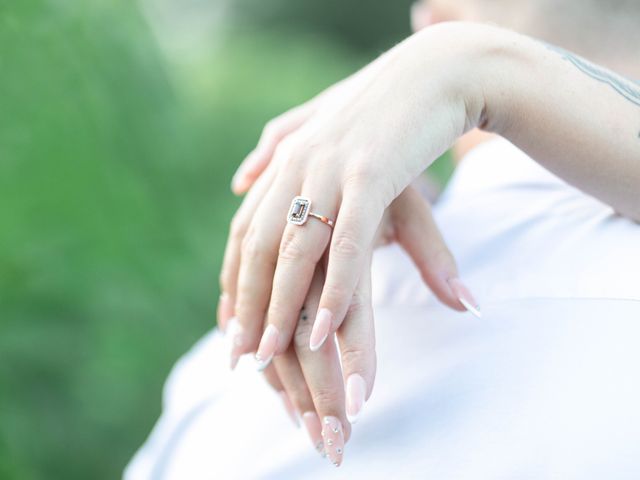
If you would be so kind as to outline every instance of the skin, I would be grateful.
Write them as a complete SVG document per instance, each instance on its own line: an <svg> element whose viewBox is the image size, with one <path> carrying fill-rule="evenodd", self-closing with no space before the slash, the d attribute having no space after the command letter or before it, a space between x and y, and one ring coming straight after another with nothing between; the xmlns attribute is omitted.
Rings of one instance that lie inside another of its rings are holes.
<svg viewBox="0 0 640 480"><path fill-rule="evenodd" d="M267 313L266 323L278 329L273 366L283 387L287 378L335 385L338 377L324 363L325 377L313 377L306 365L311 353L302 341L294 351L303 377L286 368L277 372L280 357L286 358L297 330L299 314L305 302L330 310L332 318L332 332L339 331L355 295L366 299L360 292L374 240L386 211L424 169L463 134L477 127L504 136L556 174L636 220L640 218L640 137L640 104L635 102L637 86L598 67L578 62L568 53L555 50L526 37L496 28L469 24L442 24L409 38L351 79L339 96L314 105L312 115L274 145L272 159L248 195L241 210L246 231L236 227L227 251L232 259L224 265L237 273L223 274L223 287L227 295L226 313L236 314L243 331L236 353L254 351ZM301 193L315 200L315 209L337 221L333 234L318 221L301 228L274 221L272 212L285 211L292 197ZM315 409L344 423L344 397L324 394L325 406L310 393ZM337 358L331 342L327 342L316 354ZM367 324L363 316L348 318L343 328L356 324ZM340 463L334 447L332 462ZM360 345L362 354L371 345ZM372 331L371 325L360 332Z"/></svg>
<svg viewBox="0 0 640 480"><path fill-rule="evenodd" d="M371 298L370 265L366 262L342 326L337 332L338 347L332 342L327 342L316 352L311 352L309 345L313 316L316 312L325 278L325 265L318 265L306 299L300 312L291 345L283 354L276 356L264 370L267 381L283 398L285 405L295 422L301 414L315 448L322 440L320 419L328 416L337 418L343 427L343 437L336 439L330 454L348 439L353 418L348 418L349 414L357 415L357 405L361 407L371 394L375 376L375 339ZM376 236L375 247L396 242L405 250L421 273L425 282L444 304L458 310L464 310L445 279L457 277L457 267L433 219L429 206L415 188L409 186L385 212ZM236 338L242 337L242 328L236 318L232 319L233 311L225 313L219 311L220 324L228 328L230 335ZM329 455L331 460L339 464L341 455ZM364 388L354 388L354 382L363 384ZM341 370L338 355L342 364Z"/></svg>

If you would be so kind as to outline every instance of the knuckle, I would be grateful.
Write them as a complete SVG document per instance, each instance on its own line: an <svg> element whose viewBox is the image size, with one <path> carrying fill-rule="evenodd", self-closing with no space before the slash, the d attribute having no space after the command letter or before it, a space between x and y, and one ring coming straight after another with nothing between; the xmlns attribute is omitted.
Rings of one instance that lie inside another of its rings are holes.
<svg viewBox="0 0 640 480"><path fill-rule="evenodd" d="M274 160L279 167L291 169L292 171L297 172L304 168L308 162L308 151L304 142L299 141L299 136L294 133L283 136L274 148Z"/></svg>
<svg viewBox="0 0 640 480"><path fill-rule="evenodd" d="M348 366L350 371L357 371L361 372L368 369L368 367L372 364L373 352L373 348L363 342L356 342L344 347L341 352L343 365Z"/></svg>
<svg viewBox="0 0 640 480"><path fill-rule="evenodd" d="M369 186L378 182L381 177L379 173L372 164L363 162L355 162L345 172L343 181L345 185L357 187Z"/></svg>
<svg viewBox="0 0 640 480"><path fill-rule="evenodd" d="M358 317L371 314L371 309L370 298L364 295L363 293L356 291L353 296L350 304L348 308L346 317L350 318L353 317Z"/></svg>
<svg viewBox="0 0 640 480"><path fill-rule="evenodd" d="M336 234L333 240L333 243L330 254L334 254L341 257L355 258L359 258L364 251L364 246L359 243L349 231L343 231Z"/></svg>
<svg viewBox="0 0 640 480"><path fill-rule="evenodd" d="M277 136L280 130L280 117L275 117L267 122L263 128L261 137L264 139L269 139L273 138Z"/></svg>
<svg viewBox="0 0 640 480"><path fill-rule="evenodd" d="M288 162L292 161L295 157L295 153L297 149L293 140L292 141L292 136L289 135L282 139L276 146L274 152L274 156L281 162Z"/></svg>
<svg viewBox="0 0 640 480"><path fill-rule="evenodd" d="M342 398L338 390L333 389L325 387L315 389L312 393L312 396L314 404L319 411L323 411L332 410L335 406L339 404Z"/></svg>
<svg viewBox="0 0 640 480"><path fill-rule="evenodd" d="M306 409L309 405L310 401L310 397L309 392L302 388L296 388L288 391L287 393L290 399L294 406L300 409Z"/></svg>
<svg viewBox="0 0 640 480"><path fill-rule="evenodd" d="M243 237L242 242L241 250L243 259L247 259L256 260L264 259L267 253L267 249L262 240L254 233L250 231Z"/></svg>
<svg viewBox="0 0 640 480"><path fill-rule="evenodd" d="M292 229L287 229L284 233L280 245L279 252L279 256L282 260L289 261L299 261L305 258L305 250L302 245L300 239Z"/></svg>

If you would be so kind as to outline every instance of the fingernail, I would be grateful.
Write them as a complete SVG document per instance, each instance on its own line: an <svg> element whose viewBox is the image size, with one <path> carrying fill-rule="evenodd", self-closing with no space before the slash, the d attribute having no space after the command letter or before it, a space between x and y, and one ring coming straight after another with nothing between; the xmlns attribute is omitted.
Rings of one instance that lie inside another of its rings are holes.
<svg viewBox="0 0 640 480"><path fill-rule="evenodd" d="M310 337L310 350L313 352L319 350L326 340L330 332L332 321L332 314L327 308L323 308L318 311L312 330Z"/></svg>
<svg viewBox="0 0 640 480"><path fill-rule="evenodd" d="M453 293L458 299L463 306L470 312L478 318L482 318L482 314L480 308L478 304L469 290L462 282L459 278L450 278L448 281L450 287Z"/></svg>
<svg viewBox="0 0 640 480"><path fill-rule="evenodd" d="M366 390L366 381L358 374L353 374L348 377L346 384L346 412L347 418L351 424L356 423L358 418L362 411L365 402Z"/></svg>
<svg viewBox="0 0 640 480"><path fill-rule="evenodd" d="M344 444L344 437L341 422L335 417L327 416L323 418L323 423L322 436L324 440L324 449L330 461L337 467L342 463Z"/></svg>
<svg viewBox="0 0 640 480"><path fill-rule="evenodd" d="M264 332L257 351L255 358L258 363L258 370L264 370L270 363L277 348L279 332L275 326L270 324L267 327Z"/></svg>
<svg viewBox="0 0 640 480"><path fill-rule="evenodd" d="M322 426L318 416L314 411L309 411L302 414L302 419L309 436L314 447L319 454L324 457L326 456L324 448L324 442L322 436Z"/></svg>
<svg viewBox="0 0 640 480"><path fill-rule="evenodd" d="M244 169L241 165L232 178L231 184L231 188L232 192L237 194L241 192L243 188L245 181Z"/></svg>
<svg viewBox="0 0 640 480"><path fill-rule="evenodd" d="M225 334L228 331L230 318L233 316L233 305L231 301L231 297L224 291L220 296L218 306L218 325Z"/></svg>
<svg viewBox="0 0 640 480"><path fill-rule="evenodd" d="M301 427L299 419L298 414L294 406L289 397L285 391L281 391L279 394L287 412L292 421L297 428Z"/></svg>
<svg viewBox="0 0 640 480"><path fill-rule="evenodd" d="M229 320L227 327L227 337L231 341L230 358L230 369L233 371L237 366L239 359L243 352L244 340L243 330L236 316Z"/></svg>

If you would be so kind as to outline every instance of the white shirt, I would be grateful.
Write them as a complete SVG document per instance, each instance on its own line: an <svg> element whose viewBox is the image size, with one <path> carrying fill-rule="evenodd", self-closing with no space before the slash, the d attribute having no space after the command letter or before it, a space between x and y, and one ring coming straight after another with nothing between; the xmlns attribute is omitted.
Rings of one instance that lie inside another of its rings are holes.
<svg viewBox="0 0 640 480"><path fill-rule="evenodd" d="M640 225L614 215L612 209L566 185L503 139L477 146L463 161L435 210L436 220L458 262L461 275L479 300L483 313L482 320L441 307L421 281L413 265L396 245L376 252L373 270L378 366L375 390L345 449L345 463L337 470L313 450L304 430L294 429L275 393L260 378L249 359L243 359L234 374L228 371L228 350L219 331L211 332L177 363L164 388L163 413L150 436L125 471L125 479L386 479L390 478L479 479L634 479L640 476Z"/></svg>

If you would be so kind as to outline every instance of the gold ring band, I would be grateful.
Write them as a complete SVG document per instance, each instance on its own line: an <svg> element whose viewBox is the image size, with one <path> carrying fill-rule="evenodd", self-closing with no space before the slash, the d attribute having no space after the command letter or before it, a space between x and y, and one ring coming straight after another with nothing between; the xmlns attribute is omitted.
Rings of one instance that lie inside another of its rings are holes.
<svg viewBox="0 0 640 480"><path fill-rule="evenodd" d="M313 212L309 212L309 214L308 215L319 220L327 225L332 228L334 227L334 221L325 216L317 214Z"/></svg>
<svg viewBox="0 0 640 480"><path fill-rule="evenodd" d="M333 229L334 225L334 221L326 216L311 212L311 200L305 197L297 196L292 201L287 217L287 222L291 224L301 226L305 224L309 217L315 218Z"/></svg>

